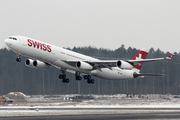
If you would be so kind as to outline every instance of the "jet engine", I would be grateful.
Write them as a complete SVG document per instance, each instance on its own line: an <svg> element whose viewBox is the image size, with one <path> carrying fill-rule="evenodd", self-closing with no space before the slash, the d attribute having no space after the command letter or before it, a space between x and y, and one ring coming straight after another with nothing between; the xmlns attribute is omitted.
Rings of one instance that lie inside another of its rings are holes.
<svg viewBox="0 0 180 120"><path fill-rule="evenodd" d="M94 68L89 64L85 62L79 61L76 63L76 67L84 70L92 70Z"/></svg>
<svg viewBox="0 0 180 120"><path fill-rule="evenodd" d="M124 69L133 69L134 68L133 65L130 64L130 63L120 60L121 61L117 61L117 67Z"/></svg>
<svg viewBox="0 0 180 120"><path fill-rule="evenodd" d="M49 67L49 65L41 61L37 60L28 59L25 61L25 65L29 67L41 69L48 69Z"/></svg>
<svg viewBox="0 0 180 120"><path fill-rule="evenodd" d="M50 66L45 63L41 61L37 60L36 59L33 63L33 65L35 68L42 69L48 69L49 67Z"/></svg>
<svg viewBox="0 0 180 120"><path fill-rule="evenodd" d="M33 67L31 68L35 67L33 65L34 60L30 59L28 59L25 61L25 65L29 67Z"/></svg>

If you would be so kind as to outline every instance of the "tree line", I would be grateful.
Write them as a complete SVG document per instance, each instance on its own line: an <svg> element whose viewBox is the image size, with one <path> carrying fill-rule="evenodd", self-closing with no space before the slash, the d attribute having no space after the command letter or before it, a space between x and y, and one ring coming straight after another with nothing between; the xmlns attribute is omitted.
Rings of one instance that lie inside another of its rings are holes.
<svg viewBox="0 0 180 120"><path fill-rule="evenodd" d="M22 56L22 62L18 63L15 61L16 57L17 57L15 53L6 49L0 49L0 68L1 66L0 75L0 95L8 94L6 93L11 92L22 92L29 95L42 94L180 94L180 58L179 53L174 52L175 56L171 60L145 63L142 68L141 73L154 73L165 74L168 76L158 77L147 77L139 79L128 80L116 81L103 80L98 78L94 78L96 82L93 84L87 84L87 81L83 79L80 81L75 81L75 75L70 73L66 72L67 77L70 79L70 83L66 84L62 83L62 82L58 77L61 72L57 68L51 67L47 70L41 70L25 66L25 61L27 58ZM139 49L129 47L127 50L123 44L118 49L112 50L101 48L97 48L89 46L87 47L75 47L71 49L69 48L65 48L67 49L87 55L95 57L101 59L120 59L127 60L132 58L138 53ZM165 57L170 55L171 53L168 52L164 53L159 49L155 50L151 48L147 57L148 58L152 58Z"/></svg>

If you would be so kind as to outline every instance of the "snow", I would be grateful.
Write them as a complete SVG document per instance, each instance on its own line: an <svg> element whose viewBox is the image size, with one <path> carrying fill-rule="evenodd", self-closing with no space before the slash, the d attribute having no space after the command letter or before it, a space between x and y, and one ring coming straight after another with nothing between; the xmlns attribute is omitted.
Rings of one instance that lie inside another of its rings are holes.
<svg viewBox="0 0 180 120"><path fill-rule="evenodd" d="M136 96L130 98L125 95L121 95L119 94L117 95L91 95L95 98L93 99L83 99L80 101L74 101L71 99L65 99L63 98L67 97L71 98L79 95L68 95L46 96L35 96L28 98L27 97L25 102L20 102L16 101L12 104L8 104L7 106L0 105L0 116L6 117L9 116L33 116L54 115L67 115L88 114L117 114L138 113L165 113L180 112L180 98L176 98L175 99L173 95L167 95L162 97L161 95L152 95L157 97L148 97L139 98Z"/></svg>

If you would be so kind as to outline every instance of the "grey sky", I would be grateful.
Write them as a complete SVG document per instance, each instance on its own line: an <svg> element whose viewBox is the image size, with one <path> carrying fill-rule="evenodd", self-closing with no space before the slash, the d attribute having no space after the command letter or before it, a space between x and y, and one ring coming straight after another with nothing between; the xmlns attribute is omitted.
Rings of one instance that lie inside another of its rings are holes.
<svg viewBox="0 0 180 120"><path fill-rule="evenodd" d="M5 46L4 41L7 38L12 35L18 35L30 37L36 39L62 47L87 46L91 45L98 48L103 47L101 48L115 49L119 48L123 43L127 49L130 46L138 49L145 48L150 49L152 46L155 50L158 48L165 52L169 51L172 52L180 52L180 0L0 0L0 47Z"/></svg>

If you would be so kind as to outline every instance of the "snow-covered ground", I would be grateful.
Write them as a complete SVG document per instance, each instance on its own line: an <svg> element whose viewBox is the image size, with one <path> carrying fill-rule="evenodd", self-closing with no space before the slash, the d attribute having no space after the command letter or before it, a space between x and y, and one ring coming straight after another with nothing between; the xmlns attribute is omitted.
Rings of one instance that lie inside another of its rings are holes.
<svg viewBox="0 0 180 120"><path fill-rule="evenodd" d="M138 97L140 96L132 96L122 95L118 94L120 95L95 95L87 96L83 97L78 95L60 95L46 96L38 95L29 97L22 101L18 100L14 100L13 104L4 105L0 105L0 116L32 116L53 115L65 115L86 114L116 114L137 113L161 113L180 112L180 98L176 98L175 99L173 95L146 95L140 98ZM89 98L91 99L86 99Z"/></svg>

